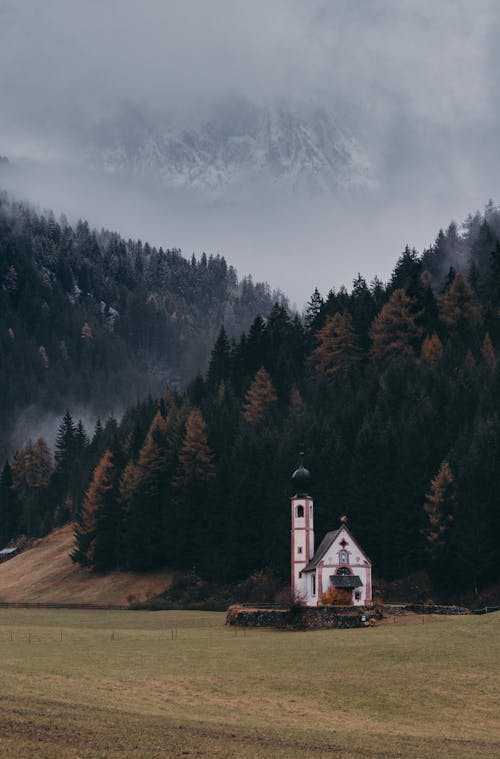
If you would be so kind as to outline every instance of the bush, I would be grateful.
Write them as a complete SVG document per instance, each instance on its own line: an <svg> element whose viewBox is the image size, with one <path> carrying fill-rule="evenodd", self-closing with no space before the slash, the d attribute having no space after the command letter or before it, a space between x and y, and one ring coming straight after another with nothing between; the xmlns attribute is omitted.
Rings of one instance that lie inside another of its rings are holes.
<svg viewBox="0 0 500 759"><path fill-rule="evenodd" d="M249 603L273 603L280 588L279 582L274 574L269 570L260 570L255 572L242 582L237 585L235 590L238 601Z"/></svg>
<svg viewBox="0 0 500 759"><path fill-rule="evenodd" d="M351 591L333 587L329 587L320 599L320 605L325 606L353 606Z"/></svg>

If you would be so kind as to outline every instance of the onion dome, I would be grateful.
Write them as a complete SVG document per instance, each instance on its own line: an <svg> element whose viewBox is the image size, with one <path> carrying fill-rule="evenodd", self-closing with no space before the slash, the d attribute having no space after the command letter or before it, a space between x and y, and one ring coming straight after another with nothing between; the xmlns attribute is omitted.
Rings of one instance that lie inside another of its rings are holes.
<svg viewBox="0 0 500 759"><path fill-rule="evenodd" d="M299 465L292 475L292 482L295 489L295 493L297 496L302 495L307 495L311 480L311 475L308 469L305 468L303 464L303 453L299 453Z"/></svg>

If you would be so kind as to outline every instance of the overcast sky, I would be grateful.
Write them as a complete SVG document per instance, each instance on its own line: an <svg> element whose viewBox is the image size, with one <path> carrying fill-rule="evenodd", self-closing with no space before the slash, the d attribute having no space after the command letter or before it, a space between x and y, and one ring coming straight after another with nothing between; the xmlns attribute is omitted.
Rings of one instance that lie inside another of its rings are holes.
<svg viewBox="0 0 500 759"><path fill-rule="evenodd" d="M323 290L350 280L357 270L386 277L405 242L422 247L434 238L438 228L484 205L490 196L499 201L500 154L498 143L500 112L500 4L494 0L345 0L128 0L0 0L0 152L15 160L32 158L50 163L47 177L24 175L24 191L42 204L91 216L91 221L167 245L223 253L242 273L250 272L286 289L301 306L316 283ZM195 114L232 92L263 103L276 96L327 104L367 151L381 186L376 198L345 198L300 208L277 202L275 212L254 205L240 210L222 233L223 210L190 216L187 210L164 221L163 204L141 197L141 188L104 188L92 194L84 178L57 175L57 166L71 158L87 131L128 102L188 124Z"/></svg>

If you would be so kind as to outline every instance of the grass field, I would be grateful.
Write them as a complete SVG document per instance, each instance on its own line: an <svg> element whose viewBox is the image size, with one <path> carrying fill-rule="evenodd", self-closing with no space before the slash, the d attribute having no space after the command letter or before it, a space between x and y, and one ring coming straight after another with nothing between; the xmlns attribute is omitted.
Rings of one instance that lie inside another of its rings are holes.
<svg viewBox="0 0 500 759"><path fill-rule="evenodd" d="M407 618L371 629L300 632L225 629L222 613L178 612L58 611L11 609L0 611L0 753L2 757L297 757L449 757L500 757L500 615L418 620Z"/></svg>

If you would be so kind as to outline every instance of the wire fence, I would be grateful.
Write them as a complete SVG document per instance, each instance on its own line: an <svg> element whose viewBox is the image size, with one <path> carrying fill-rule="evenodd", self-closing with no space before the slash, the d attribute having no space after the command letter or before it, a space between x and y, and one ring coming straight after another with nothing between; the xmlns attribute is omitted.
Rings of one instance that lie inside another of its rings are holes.
<svg viewBox="0 0 500 759"><path fill-rule="evenodd" d="M79 603L67 603L23 602L0 602L0 608L17 608L34 609L38 608L43 609L65 609L88 610L131 610L129 605L122 605Z"/></svg>

